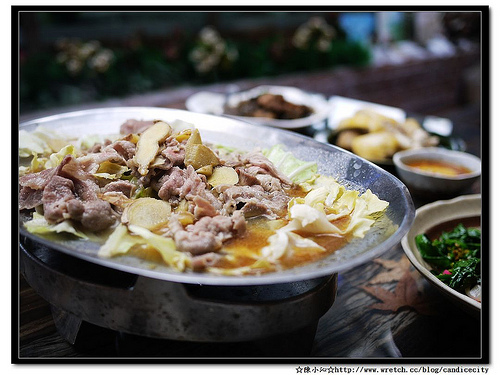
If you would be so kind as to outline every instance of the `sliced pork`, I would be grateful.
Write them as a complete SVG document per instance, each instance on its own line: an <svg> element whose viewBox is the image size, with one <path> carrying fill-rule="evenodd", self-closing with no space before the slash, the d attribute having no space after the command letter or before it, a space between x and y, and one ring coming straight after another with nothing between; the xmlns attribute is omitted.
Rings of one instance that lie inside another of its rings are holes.
<svg viewBox="0 0 500 375"><path fill-rule="evenodd" d="M215 211L222 209L222 204L211 192L208 188L205 176L197 173L192 166L187 166L186 168L182 169L178 167L173 167L160 179L156 185L159 197L175 206L179 204L181 200L185 199L192 202L196 197L201 197L211 205Z"/></svg>
<svg viewBox="0 0 500 375"><path fill-rule="evenodd" d="M118 181L113 181L104 186L101 190L103 194L111 192L115 192L122 193L125 197L130 198L135 190L136 190L137 186L127 181L120 180Z"/></svg>
<svg viewBox="0 0 500 375"><path fill-rule="evenodd" d="M21 210L32 209L42 204L43 189L36 190L31 188L27 186L25 186L20 189L19 196L19 209Z"/></svg>
<svg viewBox="0 0 500 375"><path fill-rule="evenodd" d="M72 160L61 169L61 174L66 176L72 180L74 184L76 194L82 203L84 208L80 221L83 226L93 231L98 231L106 229L112 225L117 219L113 211L109 202L101 200L98 196L100 189L93 176L85 172L80 166L77 160Z"/></svg>
<svg viewBox="0 0 500 375"><path fill-rule="evenodd" d="M165 143L165 147L160 156L164 157L167 162L172 166L178 166L184 164L185 152L185 142L180 142L174 137L169 137Z"/></svg>
<svg viewBox="0 0 500 375"><path fill-rule="evenodd" d="M169 224L169 228L173 236L176 246L179 251L188 252L194 255L198 255L213 252L219 250L224 242L234 237L241 236L246 230L246 223L243 215L237 212L232 216L227 216L219 215L212 217L206 216L197 221L193 224L187 225L185 229L173 214Z"/></svg>
<svg viewBox="0 0 500 375"><path fill-rule="evenodd" d="M50 223L57 223L67 219L75 220L91 231L98 231L108 228L116 221L116 217L111 208L110 204L98 198L99 188L93 176L84 169L85 165L81 163L71 155L66 155L59 166L36 173L23 176L19 179L20 187L19 205L20 209L29 209L42 205L45 219Z"/></svg>
<svg viewBox="0 0 500 375"><path fill-rule="evenodd" d="M191 264L194 271L202 271L208 267L218 266L217 265L218 263L222 258L221 254L215 252L211 252L200 255L192 257Z"/></svg>
<svg viewBox="0 0 500 375"><path fill-rule="evenodd" d="M272 176L277 178L285 184L290 185L292 184L292 181L285 175L276 168L271 161L264 156L260 151L254 151L245 155L243 159L244 164L250 167L257 167L254 172L256 175L258 171L263 174L268 174Z"/></svg>
<svg viewBox="0 0 500 375"><path fill-rule="evenodd" d="M75 200L77 197L75 191L73 182L69 179L57 175L52 177L52 178L46 186L43 191L42 201L43 205L45 219L50 223L58 223L64 220L72 218L69 213L68 202ZM77 210L81 218L81 210Z"/></svg>
<svg viewBox="0 0 500 375"><path fill-rule="evenodd" d="M221 198L224 203L223 209L230 214L236 210L240 210L248 217L262 215L266 215L272 218L276 218L280 216L286 211L288 202L290 198L284 191L266 192L261 185L253 185L251 186L232 186L224 190Z"/></svg>
<svg viewBox="0 0 500 375"><path fill-rule="evenodd" d="M90 231L101 231L115 224L133 198L136 191L146 192L153 197L168 202L172 210L167 224L157 232L174 239L177 250L192 254L192 269L198 271L217 264L223 255L219 252L227 241L243 236L246 231L246 218L264 215L271 219L284 216L290 197L286 191L293 184L289 178L279 171L263 153L257 150L249 153L234 153L216 152L221 165L233 167L239 176L235 185L225 183L220 185L207 183L207 176L197 172L193 166L185 164L187 137L173 134L153 145L153 153L147 161L148 172L145 176L138 173L137 164L134 160L137 150L137 136L153 125L155 121L127 120L120 128L120 133L128 136L115 141L106 140L77 156L66 155L58 167L20 177L19 209L43 208L44 216L49 223L56 223L69 219ZM105 162L117 164L128 168L126 180L108 180L94 175ZM186 216L191 224L185 225Z"/></svg>
<svg viewBox="0 0 500 375"><path fill-rule="evenodd" d="M63 158L60 164L56 167L25 175L19 178L20 191L19 196L19 209L21 210L34 208L43 204L42 200L43 194L43 190L52 179L55 176L60 172L61 168L69 162L72 158L72 156L68 155Z"/></svg>
<svg viewBox="0 0 500 375"><path fill-rule="evenodd" d="M120 130L120 134L124 135L133 134L137 134L141 133L148 128L154 124L154 122L155 121L130 119L121 125Z"/></svg>

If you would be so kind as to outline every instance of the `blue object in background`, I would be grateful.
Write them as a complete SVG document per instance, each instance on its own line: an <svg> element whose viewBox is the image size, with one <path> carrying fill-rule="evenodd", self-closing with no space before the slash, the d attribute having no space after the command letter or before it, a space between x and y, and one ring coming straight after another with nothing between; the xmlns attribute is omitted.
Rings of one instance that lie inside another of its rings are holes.
<svg viewBox="0 0 500 375"><path fill-rule="evenodd" d="M350 13L341 13L339 16L339 23L346 35L349 40L365 43L369 43L374 33L375 29L375 17L373 13L354 12Z"/></svg>

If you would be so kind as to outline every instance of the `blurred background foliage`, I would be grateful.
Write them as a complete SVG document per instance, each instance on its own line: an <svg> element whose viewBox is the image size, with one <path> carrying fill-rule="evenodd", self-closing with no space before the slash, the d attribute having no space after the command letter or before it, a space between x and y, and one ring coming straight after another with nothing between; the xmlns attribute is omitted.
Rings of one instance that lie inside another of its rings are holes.
<svg viewBox="0 0 500 375"><path fill-rule="evenodd" d="M338 66L363 67L379 60L380 52L386 53L390 44L412 40L417 43L410 50L413 57L423 53L420 47L444 27L450 41L479 36L479 19L477 13L421 13L420 22L412 12L223 12L214 11L198 12L143 12L112 12L108 11L78 12L62 11L44 12L20 11L19 16L19 77L20 111L25 112L115 98L186 85L200 85L249 78L268 77L334 68Z"/></svg>
<svg viewBox="0 0 500 375"><path fill-rule="evenodd" d="M182 12L152 13L46 12L21 14L20 77L20 104L22 112L56 106L62 106L123 96L182 85L203 84L246 78L268 76L328 68L340 65L363 66L370 62L370 50L367 44L357 40L349 40L338 22L338 13L300 13L266 12L255 15L243 13L198 13Z"/></svg>

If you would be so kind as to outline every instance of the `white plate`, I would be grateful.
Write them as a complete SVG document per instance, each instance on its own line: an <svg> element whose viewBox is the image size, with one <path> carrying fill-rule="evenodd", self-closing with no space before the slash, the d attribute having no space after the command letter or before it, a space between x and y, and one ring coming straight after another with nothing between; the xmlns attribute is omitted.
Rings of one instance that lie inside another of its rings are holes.
<svg viewBox="0 0 500 375"><path fill-rule="evenodd" d="M393 119L399 122L404 122L406 118L406 112L400 108L382 105L380 104L364 101L338 96L333 96L329 98L330 113L328 119L328 124L331 129L336 129L341 120L354 116L357 111L366 109L371 110L385 116Z"/></svg>
<svg viewBox="0 0 500 375"><path fill-rule="evenodd" d="M467 311L475 313L481 310L481 303L453 289L445 284L430 272L431 266L422 258L414 240L417 235L426 232L437 225L457 219L473 217L481 215L481 198L480 194L469 195L461 196L451 200L447 200L437 201L421 207L417 209L415 219L411 228L403 238L401 244L408 258L415 268L433 285L442 293Z"/></svg>
<svg viewBox="0 0 500 375"><path fill-rule="evenodd" d="M330 112L330 107L324 95L309 93L297 88L284 86L270 86L262 85L249 90L231 94L227 96L223 94L204 91L194 94L187 99L185 105L189 111L208 114L222 115L224 112L224 106L227 102L228 106L234 107L239 103L266 93L281 95L289 102L299 105L305 105L313 108L313 114L303 118L288 120L274 119L243 116L230 116L238 119L251 123L287 129L294 129L314 125L322 122L326 120Z"/></svg>

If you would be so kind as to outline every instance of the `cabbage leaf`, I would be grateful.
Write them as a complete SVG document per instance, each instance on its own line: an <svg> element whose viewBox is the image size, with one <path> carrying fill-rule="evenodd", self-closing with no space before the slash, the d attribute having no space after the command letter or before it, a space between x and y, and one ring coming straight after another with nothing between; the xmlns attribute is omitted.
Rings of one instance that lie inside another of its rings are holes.
<svg viewBox="0 0 500 375"><path fill-rule="evenodd" d="M134 225L126 226L120 223L100 249L98 255L107 258L119 255L124 255L135 246L149 246L157 251L161 256L164 262L175 269L182 271L190 264L190 257L185 253L177 251L173 239L161 236L153 233L147 229Z"/></svg>
<svg viewBox="0 0 500 375"><path fill-rule="evenodd" d="M84 239L88 239L88 236L84 233L75 229L71 222L68 220L66 220L56 224L51 224L47 222L43 215L33 212L33 219L24 223L25 226L28 232L35 234L63 233L67 233Z"/></svg>
<svg viewBox="0 0 500 375"><path fill-rule="evenodd" d="M23 129L19 131L19 157L29 157L34 153L43 155L47 155L51 153L58 152L62 148L69 143L69 137L42 126L38 126L33 132L29 132Z"/></svg>
<svg viewBox="0 0 500 375"><path fill-rule="evenodd" d="M47 161L44 166L45 169L49 169L58 166L62 161L66 155L71 155L75 156L76 154L75 148L74 146L70 144L62 148L57 152L50 155Z"/></svg>
<svg viewBox="0 0 500 375"><path fill-rule="evenodd" d="M100 177L101 178L114 180L119 179L123 176L124 173L130 170L127 166L123 166L109 161L105 161L100 163L99 167L96 173L92 174L96 177Z"/></svg>
<svg viewBox="0 0 500 375"><path fill-rule="evenodd" d="M350 190L336 182L333 178L321 176L310 185L311 189L304 198L293 198L288 205L289 223L276 231L268 240L268 245L261 250L262 256L273 262L299 249L317 250L324 249L313 241L300 235L330 234L342 236L349 235L360 238L364 237L375 221L378 215L382 213L388 206L388 202L381 200L369 190L360 195L356 190ZM340 227L335 224L335 220L349 216L348 224Z"/></svg>
<svg viewBox="0 0 500 375"><path fill-rule="evenodd" d="M62 132L51 129L40 125L34 130L32 134L40 139L45 142L45 143L52 152L57 152L69 143L70 137Z"/></svg>
<svg viewBox="0 0 500 375"><path fill-rule="evenodd" d="M46 142L33 134L28 132L24 130L19 130L19 157L30 157L33 153L38 154L50 153L51 151Z"/></svg>
<svg viewBox="0 0 500 375"><path fill-rule="evenodd" d="M147 229L136 225L129 225L128 227L131 232L143 238L146 242L148 244L157 250L167 264L181 271L185 269L186 265L190 263L190 257L185 253L176 250L175 242L172 238L164 237L153 233Z"/></svg>
<svg viewBox="0 0 500 375"><path fill-rule="evenodd" d="M253 272L257 272L260 270L267 270L271 268L271 264L268 259L263 258L258 259L252 264L248 266L245 266L233 268L209 267L206 269L211 273L220 275L231 276L238 276L247 274Z"/></svg>
<svg viewBox="0 0 500 375"><path fill-rule="evenodd" d="M283 173L295 183L300 184L311 180L315 178L317 174L317 162L311 162L303 161L297 158L289 151L284 150L283 145L278 144L267 150L263 150L263 154Z"/></svg>
<svg viewBox="0 0 500 375"><path fill-rule="evenodd" d="M312 240L303 237L298 234L291 231L292 227L286 229L282 228L268 238L269 244L261 249L261 255L266 259L272 262L278 261L281 257L292 256L297 253L304 251L308 252L313 251L325 252L327 250Z"/></svg>
<svg viewBox="0 0 500 375"><path fill-rule="evenodd" d="M87 150L91 149L94 145L99 144L105 144L106 140L114 141L119 139L122 136L119 134L93 134L89 135L84 135L80 137L74 142L75 146L78 150Z"/></svg>

